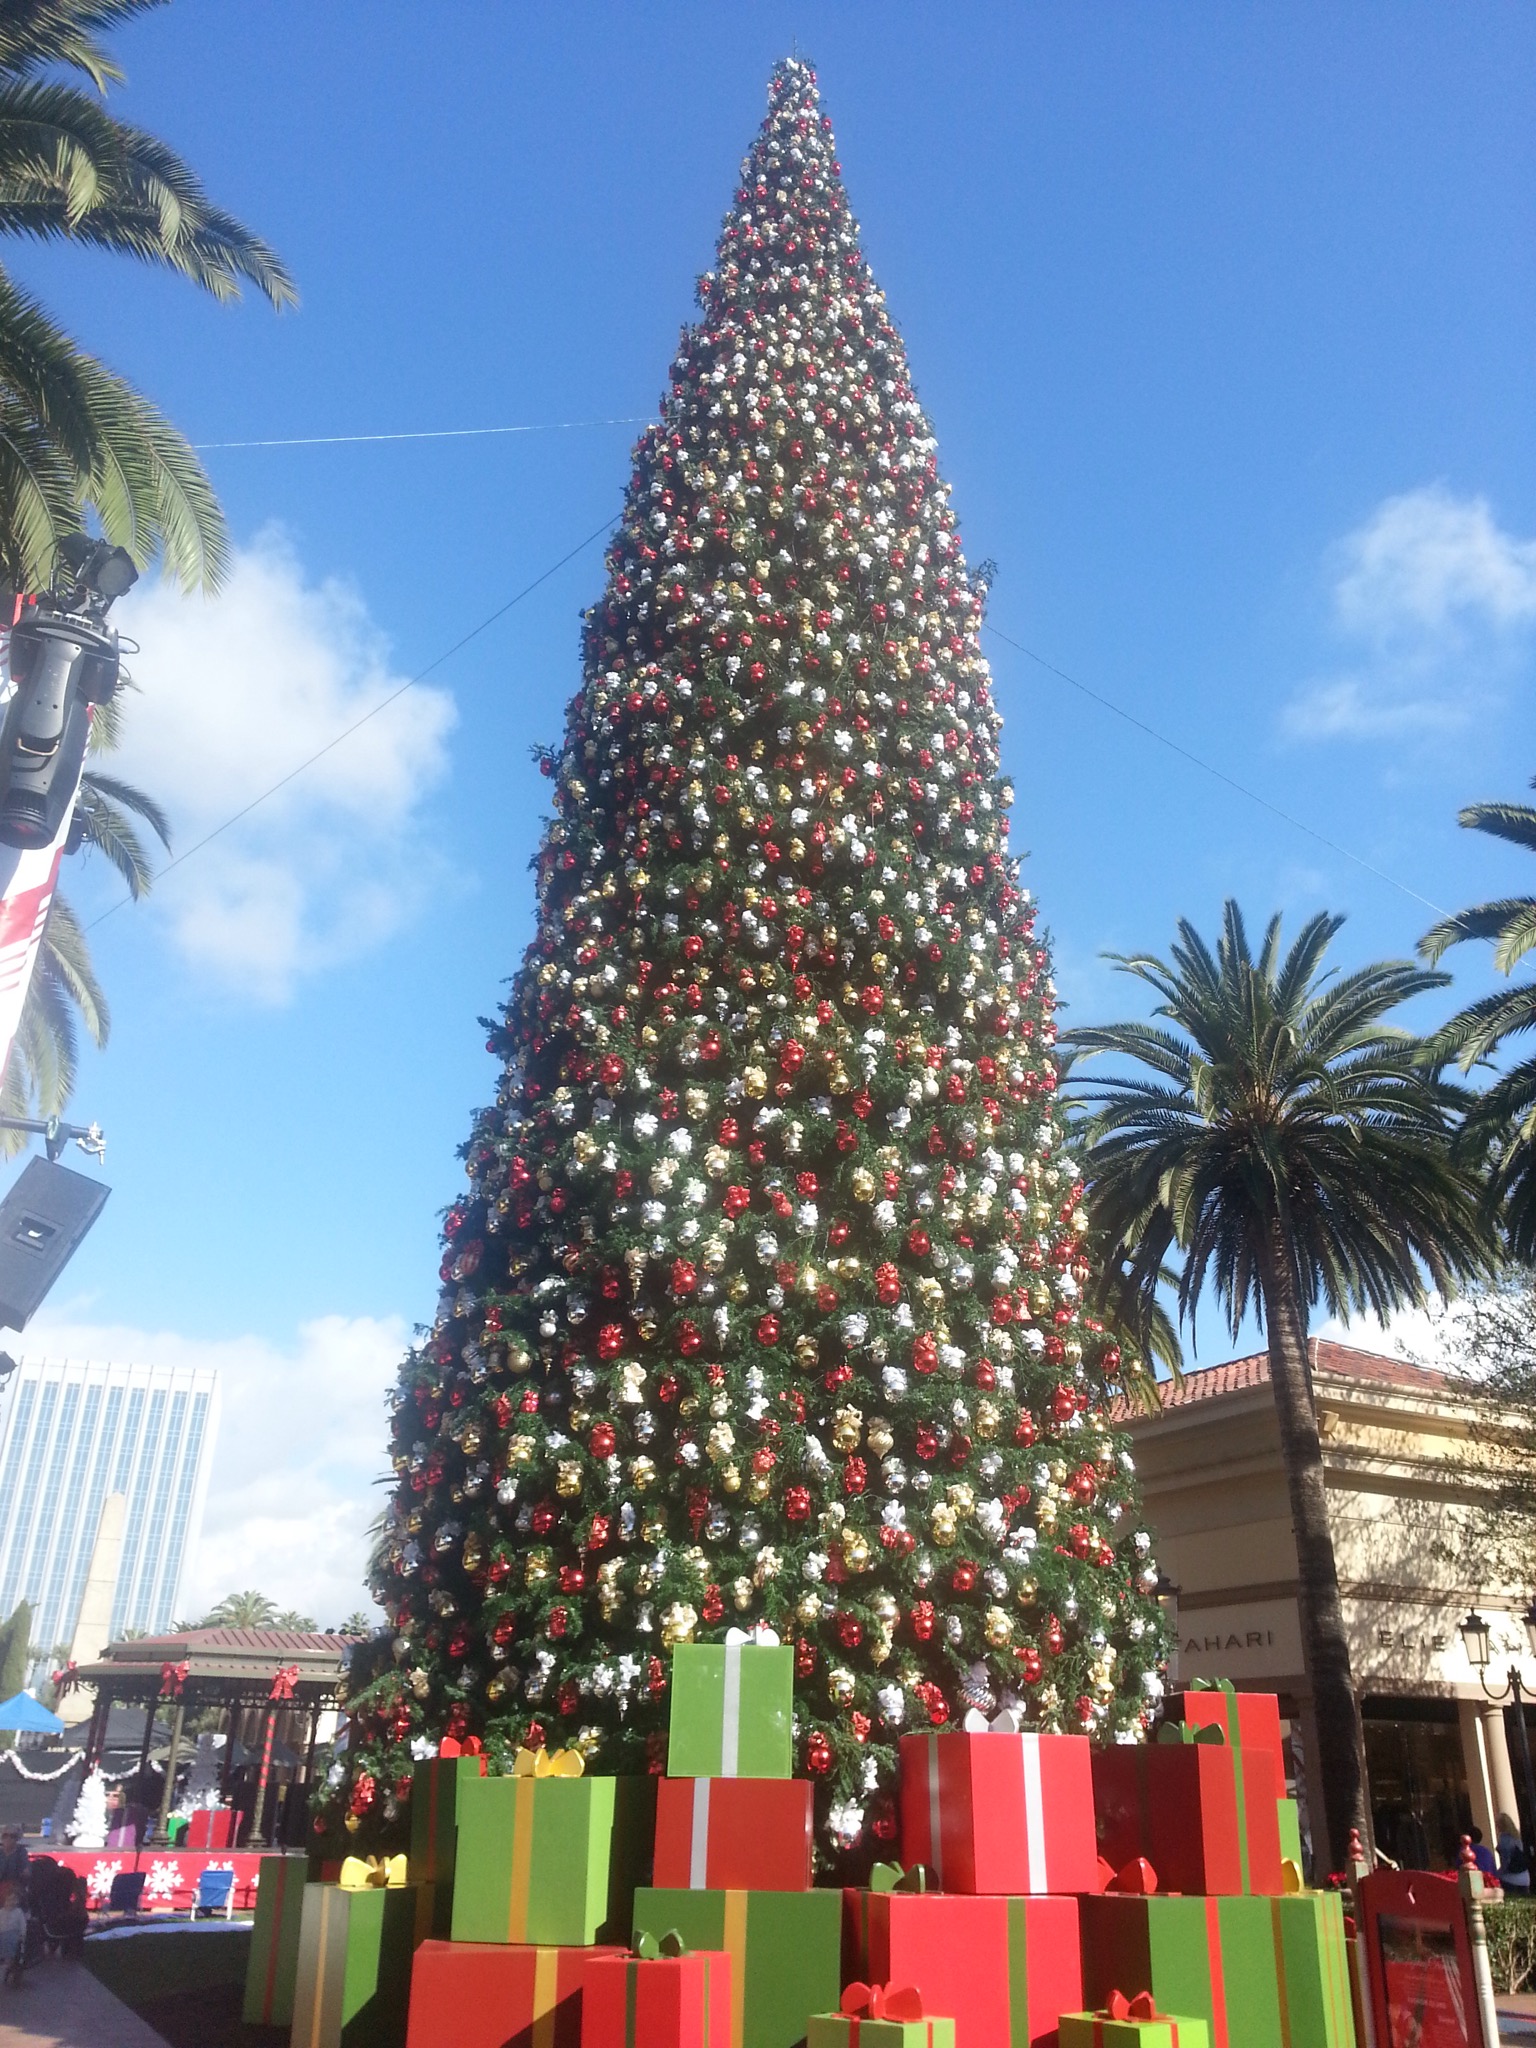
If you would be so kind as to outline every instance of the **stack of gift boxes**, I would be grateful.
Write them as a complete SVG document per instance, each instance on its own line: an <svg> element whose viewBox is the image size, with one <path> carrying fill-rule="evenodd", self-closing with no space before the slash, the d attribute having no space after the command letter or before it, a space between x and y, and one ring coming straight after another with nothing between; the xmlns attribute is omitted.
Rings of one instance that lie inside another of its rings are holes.
<svg viewBox="0 0 1536 2048"><path fill-rule="evenodd" d="M258 1919L251 1972L269 1992L292 1980L292 2048L844 2048L1076 2048L1353 2048L1354 2034L1340 1898L1302 1887L1294 1806L1284 1798L1278 1710L1274 1697L1215 1689L1176 1696L1156 1742L1095 1750L1084 1737L1029 1733L972 1715L966 1728L901 1740L901 1862L877 1866L864 1889L815 1888L812 1881L812 1784L792 1777L792 1651L769 1642L679 1646L674 1655L668 1777L588 1777L574 1752L520 1752L513 1775L488 1775L482 1756L441 1756L416 1767L410 1857L350 1862Z"/></svg>

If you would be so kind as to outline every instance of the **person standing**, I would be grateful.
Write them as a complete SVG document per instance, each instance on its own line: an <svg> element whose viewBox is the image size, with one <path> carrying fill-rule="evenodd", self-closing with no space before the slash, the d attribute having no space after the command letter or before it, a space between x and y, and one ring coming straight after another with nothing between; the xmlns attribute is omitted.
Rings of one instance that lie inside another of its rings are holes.
<svg viewBox="0 0 1536 2048"><path fill-rule="evenodd" d="M1531 1886L1530 1860L1515 1817L1501 1811L1497 1819L1498 1831L1496 1844L1499 1876L1505 1890L1529 1893Z"/></svg>

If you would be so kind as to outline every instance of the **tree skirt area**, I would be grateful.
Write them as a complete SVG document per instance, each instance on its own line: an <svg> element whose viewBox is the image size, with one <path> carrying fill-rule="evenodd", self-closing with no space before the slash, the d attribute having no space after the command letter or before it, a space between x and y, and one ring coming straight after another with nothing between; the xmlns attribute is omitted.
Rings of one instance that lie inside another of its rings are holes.
<svg viewBox="0 0 1536 2048"><path fill-rule="evenodd" d="M241 2016L245 1972L251 1936L251 1923L206 1921L169 1926L137 1926L88 1937L83 1960L100 1982L155 2029L172 2048L277 2048L288 2041L288 2029L246 2025Z"/></svg>

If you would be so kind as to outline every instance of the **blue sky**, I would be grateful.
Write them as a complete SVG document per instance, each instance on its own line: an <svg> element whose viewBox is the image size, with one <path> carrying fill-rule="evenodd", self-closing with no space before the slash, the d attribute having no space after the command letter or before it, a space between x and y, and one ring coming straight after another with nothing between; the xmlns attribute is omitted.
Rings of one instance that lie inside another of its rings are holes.
<svg viewBox="0 0 1536 2048"><path fill-rule="evenodd" d="M1519 856L1456 829L1459 804L1522 790L1536 768L1529 695L1536 620L1534 18L1517 6L1031 7L373 4L182 0L116 40L130 76L119 108L181 147L220 199L275 242L299 278L301 310L218 309L175 281L67 250L22 250L16 271L200 443L631 419L652 407L778 56L796 39L816 62L866 246L903 330L972 558L996 558L992 624L1391 878L1385 881L1180 759L997 640L992 642L1017 819L1075 1020L1119 1014L1128 997L1098 955L1167 943L1180 913L1209 929L1230 892L1252 916L1346 910L1340 964L1409 951L1437 906L1531 886ZM75 1109L106 1124L113 1198L27 1348L208 1359L226 1365L226 1433L197 1592L254 1578L329 1615L351 1606L392 1358L434 1301L437 1213L457 1191L455 1148L495 1077L478 1027L526 942L541 791L529 745L557 738L576 670L577 613L601 588L596 541L397 705L92 937L115 1010L110 1052L86 1061ZM149 591L121 609L143 645L125 765L166 796L184 847L240 808L617 513L634 425L476 438L208 452L240 552L229 594L215 605ZM89 871L68 884L93 916L116 895ZM1467 960L1457 993L1485 986L1485 964ZM1214 1315L1200 1354L1225 1355Z"/></svg>

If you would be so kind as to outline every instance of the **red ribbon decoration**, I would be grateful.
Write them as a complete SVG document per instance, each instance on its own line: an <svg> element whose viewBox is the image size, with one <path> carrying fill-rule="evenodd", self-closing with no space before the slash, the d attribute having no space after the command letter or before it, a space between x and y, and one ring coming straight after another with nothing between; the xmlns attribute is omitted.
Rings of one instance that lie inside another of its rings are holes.
<svg viewBox="0 0 1536 2048"><path fill-rule="evenodd" d="M78 1675L78 1668L76 1660L70 1659L65 1666L52 1672L51 1681L56 1689L57 1697L61 1698L84 1683Z"/></svg>
<svg viewBox="0 0 1536 2048"><path fill-rule="evenodd" d="M160 1692L161 1697L180 1698L185 1680L189 1673L189 1664L185 1660L178 1664L167 1663L162 1666Z"/></svg>
<svg viewBox="0 0 1536 2048"><path fill-rule="evenodd" d="M1166 2018L1157 2012L1152 1994L1145 1990L1129 2000L1117 1989L1111 1992L1103 2016L1116 2021L1150 2021Z"/></svg>
<svg viewBox="0 0 1536 2048"><path fill-rule="evenodd" d="M924 2017L920 1991L914 1986L890 1986L856 1982L849 1985L842 1994L840 2010L847 2015L899 2022L918 2021Z"/></svg>
<svg viewBox="0 0 1536 2048"><path fill-rule="evenodd" d="M269 1699L273 1701L286 1701L293 1699L295 1683L299 1676L299 1667L294 1664L278 1669L272 1680Z"/></svg>
<svg viewBox="0 0 1536 2048"><path fill-rule="evenodd" d="M449 1759L465 1756L481 1757L484 1753L482 1739L472 1734L461 1739L446 1734L440 1741L438 1753L440 1758Z"/></svg>

